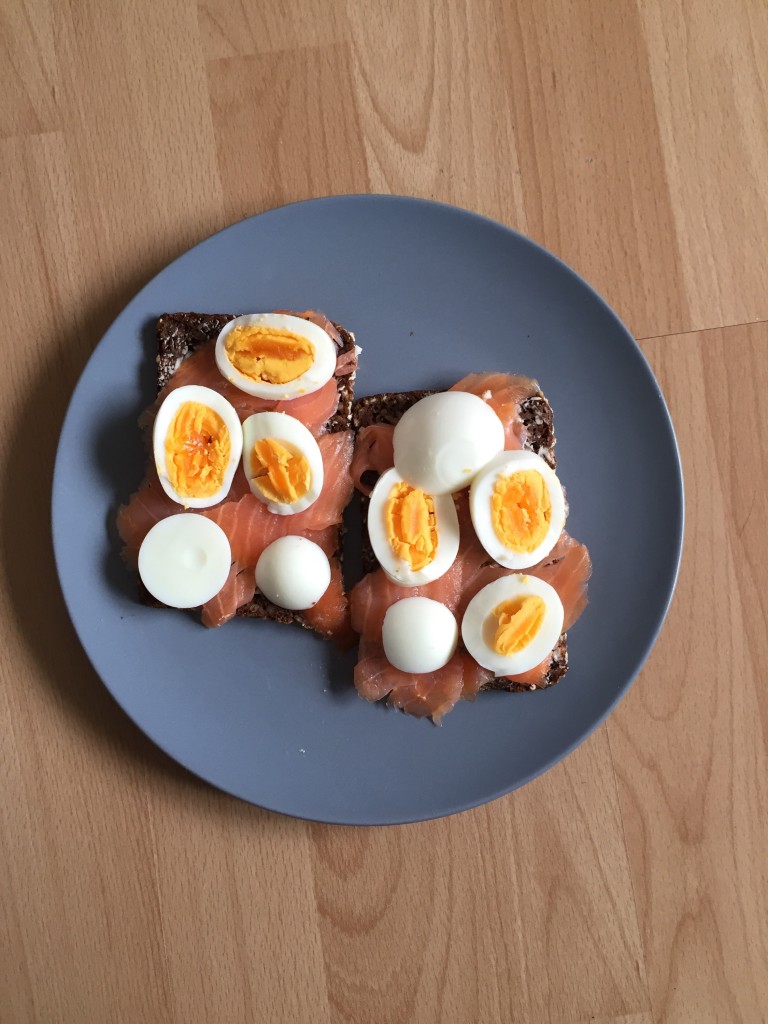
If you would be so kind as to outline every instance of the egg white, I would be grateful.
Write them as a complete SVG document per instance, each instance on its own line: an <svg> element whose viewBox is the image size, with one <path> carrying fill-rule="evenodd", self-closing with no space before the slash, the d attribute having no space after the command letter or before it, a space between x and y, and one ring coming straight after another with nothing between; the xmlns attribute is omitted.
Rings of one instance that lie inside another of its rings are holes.
<svg viewBox="0 0 768 1024"><path fill-rule="evenodd" d="M197 509L210 507L225 499L229 492L236 469L240 461L242 449L242 431L236 411L224 397L212 389L197 385L188 385L176 389L169 393L157 413L153 428L153 455L161 485L168 496L183 507ZM166 460L165 442L170 426L180 406L187 402L194 402L208 407L220 416L230 436L231 448L221 487L209 497L194 498L180 495L172 485L169 478Z"/></svg>
<svg viewBox="0 0 768 1024"><path fill-rule="evenodd" d="M302 536L289 535L278 539L268 546L261 555L256 565L255 578L258 589L274 604L290 610L305 610L314 606L327 590L331 580L331 568L327 555L317 544Z"/></svg>
<svg viewBox="0 0 768 1024"><path fill-rule="evenodd" d="M470 491L470 508L473 525L478 538L489 555L504 567L517 570L525 569L535 565L548 555L554 547L565 525L567 507L562 487L555 473L540 456L530 451L516 450L500 452L475 478ZM550 525L544 540L531 552L517 552L507 548L496 534L491 517L491 501L494 487L498 479L525 470L536 470L543 478L551 501L551 516Z"/></svg>
<svg viewBox="0 0 768 1024"><path fill-rule="evenodd" d="M222 589L228 577L232 560L229 540L220 526L203 516L192 513L180 513L163 518L151 528L140 546L138 560L140 578L151 595L169 607L190 608L199 606L211 599Z"/></svg>
<svg viewBox="0 0 768 1024"><path fill-rule="evenodd" d="M409 597L396 602L387 609L382 625L382 639L385 655L392 665L403 672L419 674L437 671L449 662L455 651L458 640L458 626L451 610L443 603L424 597Z"/></svg>
<svg viewBox="0 0 768 1024"><path fill-rule="evenodd" d="M415 572L408 562L397 557L389 541L386 529L386 506L393 486L404 481L396 469L392 468L383 473L377 482L371 495L368 513L368 534L375 555L387 576L394 582L405 587L419 586L440 578L451 567L458 553L460 536L458 518L454 501L450 494L433 496L438 540L436 556L431 563Z"/></svg>
<svg viewBox="0 0 768 1024"><path fill-rule="evenodd" d="M393 430L394 466L406 481L432 495L441 495L454 493L470 485L474 477L504 446L504 426L494 410L478 396L460 391L450 391L424 397L405 412Z"/></svg>
<svg viewBox="0 0 768 1024"><path fill-rule="evenodd" d="M564 617L563 605L557 592L551 585L536 577L527 575L511 574L499 579L483 588L470 602L463 617L461 629L463 642L471 656L483 667L494 672L497 677L517 675L529 671L542 662L553 649L562 632ZM510 656L501 655L494 650L492 643L497 623L492 613L503 601L528 595L539 596L546 604L545 618L538 632L524 649Z"/></svg>
<svg viewBox="0 0 768 1024"><path fill-rule="evenodd" d="M244 421L242 427L243 444L242 453L242 465L252 493L267 506L270 511L278 515L291 515L305 510L318 498L322 490L324 479L324 469L321 453L316 439L303 423L286 413L266 412L253 414ZM291 504L271 501L253 484L250 460L252 450L256 440L271 438L284 444L289 450L303 455L309 464L311 475L310 487L304 495Z"/></svg>
<svg viewBox="0 0 768 1024"><path fill-rule="evenodd" d="M319 326L302 318L286 314L262 313L241 315L226 324L218 336L215 349L216 364L221 374L229 381L245 393L266 399L279 400L289 400L318 390L334 375L337 355L336 346L328 334ZM233 329L239 326L263 326L291 332L309 340L314 347L315 359L307 371L292 381L276 384L254 379L241 373L229 360L225 346L226 338Z"/></svg>

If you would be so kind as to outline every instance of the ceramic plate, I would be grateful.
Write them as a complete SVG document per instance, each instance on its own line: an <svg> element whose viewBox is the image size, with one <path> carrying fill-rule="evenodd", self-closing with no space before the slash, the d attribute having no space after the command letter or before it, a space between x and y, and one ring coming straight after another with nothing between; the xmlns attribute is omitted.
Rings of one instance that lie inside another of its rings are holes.
<svg viewBox="0 0 768 1024"><path fill-rule="evenodd" d="M129 304L97 346L75 390L62 432L53 487L53 537L60 580L73 623L96 670L124 710L158 745L192 772L238 797L280 812L326 822L366 824L407 822L450 814L496 798L548 769L588 736L625 693L654 644L672 595L681 551L683 516L681 469L673 428L657 383L632 337L606 303L572 270L532 241L497 223L453 207L399 197L343 196L289 205L237 223L187 252L159 274ZM569 635L570 673L552 690L519 695L492 693L456 707L440 728L359 699L352 685L354 655L338 656L329 645L298 629L240 619L211 632L187 613L147 608L137 602L134 580L121 563L113 524L115 510L142 478L143 452L135 417L153 399L154 322L163 311L237 312L319 307L356 333L362 351L357 394L448 386L472 370L509 370L537 378L554 408L559 472L570 499L569 531L589 545L594 565L589 608Z"/></svg>

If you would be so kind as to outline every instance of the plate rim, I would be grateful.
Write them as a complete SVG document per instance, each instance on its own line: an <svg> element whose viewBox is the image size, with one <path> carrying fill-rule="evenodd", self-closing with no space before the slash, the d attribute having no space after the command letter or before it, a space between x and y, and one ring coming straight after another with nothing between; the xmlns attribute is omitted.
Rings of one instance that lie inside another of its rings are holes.
<svg viewBox="0 0 768 1024"><path fill-rule="evenodd" d="M221 792L267 811L304 821L334 825L362 827L411 824L453 816L496 801L535 780L569 756L603 724L631 689L659 638L677 588L684 545L686 510L683 467L679 444L666 400L648 360L630 330L606 299L577 271L557 255L532 238L492 217L449 203L433 199L389 193L339 193L293 201L240 218L212 233L181 252L145 281L128 299L100 337L82 368L69 399L58 437L50 490L51 536L57 579L69 620L80 644L97 677L124 714L168 757L191 774ZM299 813L256 800L232 787L225 787L169 750L166 744L154 735L154 730L135 720L97 668L78 628L68 594L60 561L56 508L62 500L61 467L64 448L80 390L89 367L106 337L136 298L170 267L213 239L243 224L276 215L294 207L340 204L356 201L404 203L438 209L450 216L457 215L511 235L556 264L583 287L617 326L637 357L659 400L665 434L671 442L671 451L674 456L674 480L678 512L674 542L675 550L663 603L659 607L654 628L630 672L602 712L569 744L556 756L534 770L486 795L426 814L359 815L353 818L325 813L320 816Z"/></svg>

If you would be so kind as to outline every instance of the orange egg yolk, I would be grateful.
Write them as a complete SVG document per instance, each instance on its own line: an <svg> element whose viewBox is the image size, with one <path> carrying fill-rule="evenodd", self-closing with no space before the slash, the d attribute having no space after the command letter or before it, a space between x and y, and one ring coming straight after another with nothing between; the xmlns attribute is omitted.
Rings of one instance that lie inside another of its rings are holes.
<svg viewBox="0 0 768 1024"><path fill-rule="evenodd" d="M229 431L220 415L208 406L195 402L185 402L180 405L170 425L165 442L166 468L171 485L180 496L186 498L209 498L222 487L231 454L231 440Z"/></svg>
<svg viewBox="0 0 768 1024"><path fill-rule="evenodd" d="M493 645L496 652L504 656L509 656L517 653L526 648L535 637L543 624L546 612L546 603L542 598L536 595L517 596L504 602L495 608L492 614L495 620L494 638Z"/></svg>
<svg viewBox="0 0 768 1024"><path fill-rule="evenodd" d="M225 338L225 348L229 361L240 373L254 380L277 385L294 381L311 367L315 358L314 345L308 339L287 330L264 326L241 326L235 327Z"/></svg>
<svg viewBox="0 0 768 1024"><path fill-rule="evenodd" d="M401 481L392 488L385 509L385 526L388 539L396 556L409 564L414 571L422 570L433 561L437 552L438 539L434 501L430 495Z"/></svg>
<svg viewBox="0 0 768 1024"><path fill-rule="evenodd" d="M535 550L545 539L550 527L552 514L550 494L543 476L537 470L522 470L505 477L500 477L495 483L491 499L491 518L494 530L499 540L510 550L522 553L529 553Z"/></svg>
<svg viewBox="0 0 768 1024"><path fill-rule="evenodd" d="M302 453L273 438L257 440L251 452L250 461L254 484L269 501L285 504L292 504L304 496L311 486L312 474L308 460Z"/></svg>

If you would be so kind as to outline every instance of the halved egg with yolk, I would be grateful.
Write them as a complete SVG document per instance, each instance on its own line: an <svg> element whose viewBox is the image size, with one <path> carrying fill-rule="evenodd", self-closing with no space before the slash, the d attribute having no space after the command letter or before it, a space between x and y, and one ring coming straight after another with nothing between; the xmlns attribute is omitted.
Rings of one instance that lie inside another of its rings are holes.
<svg viewBox="0 0 768 1024"><path fill-rule="evenodd" d="M322 490L324 478L323 461L317 441L305 425L287 413L266 412L253 414L245 420L242 427L243 439L242 464L252 493L274 513L280 515L291 515L305 510L318 498Z"/></svg>
<svg viewBox="0 0 768 1024"><path fill-rule="evenodd" d="M313 323L289 314L264 313L240 315L224 326L217 339L215 356L218 369L225 378L246 393L266 399L287 400L311 393L322 387L334 375L337 353L336 346L325 330Z"/></svg>
<svg viewBox="0 0 768 1024"><path fill-rule="evenodd" d="M532 452L519 450L501 452L476 476L470 491L470 507L473 524L478 537L488 554L500 564L508 568L517 570L531 567L547 556L554 547L565 525L567 507L562 487L555 473L541 457Z"/></svg>
<svg viewBox="0 0 768 1024"><path fill-rule="evenodd" d="M403 586L418 586L439 578L449 569L457 556L459 544L459 525L455 505L451 495L431 495L405 481L393 467L381 475L371 495L368 513L368 534L374 553L385 572L393 581Z"/></svg>
<svg viewBox="0 0 768 1024"><path fill-rule="evenodd" d="M160 482L165 492L175 501L187 508L205 508L216 504L226 497L231 487L233 477L240 460L242 445L242 431L236 411L224 397L211 389L196 385L187 385L172 391L163 402L156 416L153 429L153 454Z"/></svg>
<svg viewBox="0 0 768 1024"><path fill-rule="evenodd" d="M564 617L563 605L557 592L551 585L536 577L522 574L509 574L482 588L469 604L462 620L462 639L471 656L482 666L500 676L512 676L527 672L541 663L553 649L562 632Z"/></svg>

